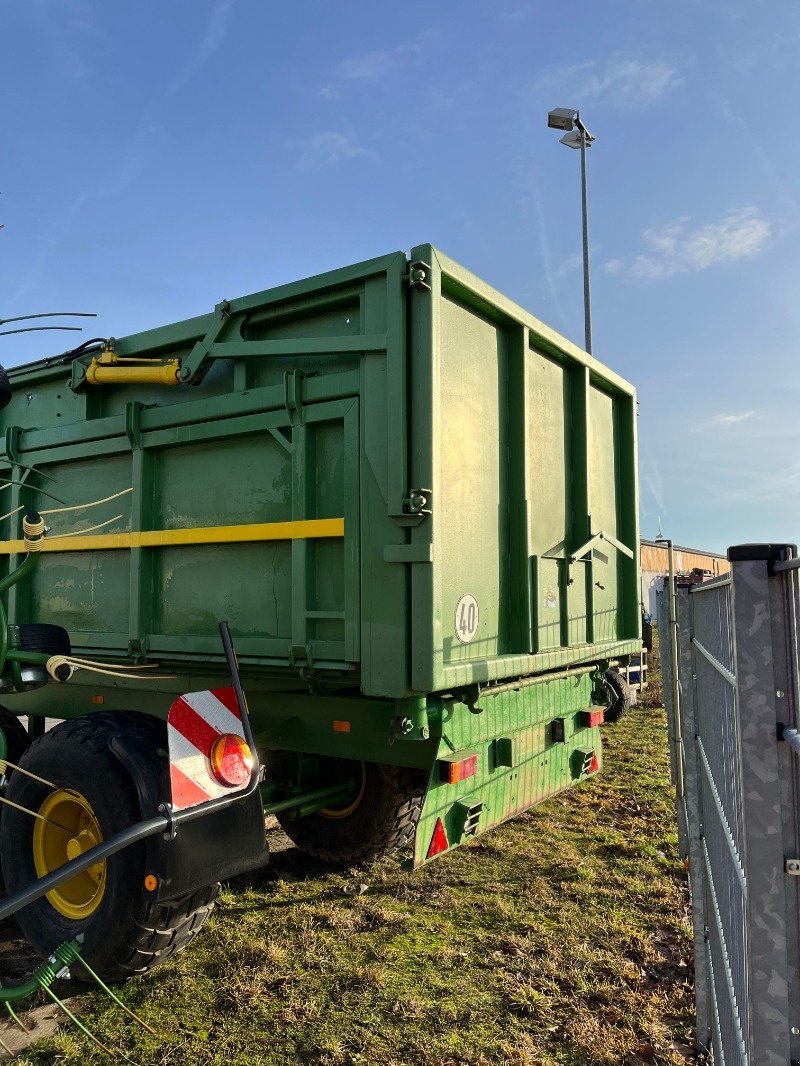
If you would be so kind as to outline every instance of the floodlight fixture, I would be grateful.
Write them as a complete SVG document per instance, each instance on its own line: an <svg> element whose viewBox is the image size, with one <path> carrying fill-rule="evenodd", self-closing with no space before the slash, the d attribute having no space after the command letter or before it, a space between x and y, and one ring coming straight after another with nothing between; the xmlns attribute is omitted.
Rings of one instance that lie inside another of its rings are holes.
<svg viewBox="0 0 800 1066"><path fill-rule="evenodd" d="M551 128L569 131L573 129L578 113L576 110L567 108L557 108L552 110L548 114L548 127Z"/></svg>
<svg viewBox="0 0 800 1066"><path fill-rule="evenodd" d="M574 129L560 138L560 143L568 147L575 149L581 149L585 143L586 148L590 147L594 138L590 139L576 129Z"/></svg>

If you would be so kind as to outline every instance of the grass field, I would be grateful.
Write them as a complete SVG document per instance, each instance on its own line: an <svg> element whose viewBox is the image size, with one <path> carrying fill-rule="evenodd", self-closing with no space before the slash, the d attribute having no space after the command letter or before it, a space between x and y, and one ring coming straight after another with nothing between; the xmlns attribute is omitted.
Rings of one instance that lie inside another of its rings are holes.
<svg viewBox="0 0 800 1066"><path fill-rule="evenodd" d="M692 1061L691 943L685 876L678 862L668 771L666 726L656 674L644 702L617 725L605 727L605 772L588 784L557 797L413 875L389 861L350 871L330 872L291 848L277 854L271 866L228 885L210 925L190 950L150 976L125 986L121 996L160 1033L149 1036L103 998L81 993L72 1004L105 1042L142 1064L367 1064L371 1066L427 1066L677 1064ZM72 1029L34 1044L16 1063L79 1065L109 1061Z"/></svg>

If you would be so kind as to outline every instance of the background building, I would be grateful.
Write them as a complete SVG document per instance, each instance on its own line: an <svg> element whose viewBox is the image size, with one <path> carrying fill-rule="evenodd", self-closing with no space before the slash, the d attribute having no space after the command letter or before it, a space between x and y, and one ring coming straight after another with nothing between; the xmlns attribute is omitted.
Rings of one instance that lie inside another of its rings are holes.
<svg viewBox="0 0 800 1066"><path fill-rule="evenodd" d="M667 575L669 568L667 547L663 544L641 539L641 581L640 598L645 612L656 615L656 590L663 586L663 577ZM696 569L707 571L711 578L730 571L730 564L724 555L673 545L675 573L687 574Z"/></svg>

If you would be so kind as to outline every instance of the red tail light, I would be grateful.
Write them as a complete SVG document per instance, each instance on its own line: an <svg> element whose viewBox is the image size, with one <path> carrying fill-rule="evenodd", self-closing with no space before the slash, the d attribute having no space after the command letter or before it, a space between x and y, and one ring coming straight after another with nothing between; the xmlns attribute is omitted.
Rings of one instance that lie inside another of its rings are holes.
<svg viewBox="0 0 800 1066"><path fill-rule="evenodd" d="M211 768L214 775L221 784L231 787L241 787L249 781L253 765L253 758L251 750L243 738L235 734L223 734L214 741L210 753Z"/></svg>
<svg viewBox="0 0 800 1066"><path fill-rule="evenodd" d="M470 754L462 757L457 756L439 760L440 775L440 782L454 784L476 775L478 767L478 754Z"/></svg>

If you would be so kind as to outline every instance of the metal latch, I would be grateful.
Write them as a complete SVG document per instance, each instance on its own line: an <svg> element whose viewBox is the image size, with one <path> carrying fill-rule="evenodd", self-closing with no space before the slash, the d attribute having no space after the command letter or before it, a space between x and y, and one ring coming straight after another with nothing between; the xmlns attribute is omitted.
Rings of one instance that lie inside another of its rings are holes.
<svg viewBox="0 0 800 1066"><path fill-rule="evenodd" d="M422 523L425 517L431 515L432 511L430 506L432 490L425 488L416 488L410 490L402 502L404 510L402 514L395 514L391 516L399 524L403 526L416 526Z"/></svg>
<svg viewBox="0 0 800 1066"><path fill-rule="evenodd" d="M404 277L408 284L412 287L420 288L427 291L431 291L431 286L428 280L430 276L431 266L423 261L417 261L409 264L409 268L408 272Z"/></svg>
<svg viewBox="0 0 800 1066"><path fill-rule="evenodd" d="M785 859L785 872L792 876L800 876L800 859L795 858Z"/></svg>

